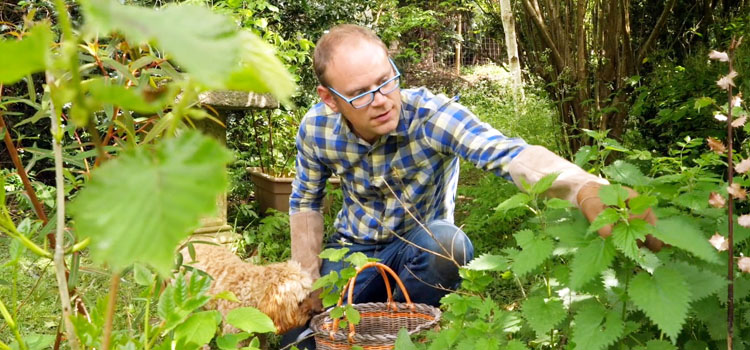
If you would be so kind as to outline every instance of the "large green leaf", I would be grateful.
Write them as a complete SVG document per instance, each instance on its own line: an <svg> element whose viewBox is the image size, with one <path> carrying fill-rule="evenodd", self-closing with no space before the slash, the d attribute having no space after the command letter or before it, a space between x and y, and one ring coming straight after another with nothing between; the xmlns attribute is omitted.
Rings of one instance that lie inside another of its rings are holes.
<svg viewBox="0 0 750 350"><path fill-rule="evenodd" d="M563 303L558 299L550 299L539 296L535 296L530 298L523 302L522 307L522 314L533 330L535 331L538 338L542 337L566 317L566 311L563 307Z"/></svg>
<svg viewBox="0 0 750 350"><path fill-rule="evenodd" d="M540 179L537 183L533 184L530 192L533 194L541 194L549 189L560 174L558 173L552 173L546 175Z"/></svg>
<svg viewBox="0 0 750 350"><path fill-rule="evenodd" d="M574 319L574 324L572 340L576 345L575 349L597 350L605 348L617 341L623 335L624 326L620 313L615 310L606 310L602 305L592 302L588 302L581 306Z"/></svg>
<svg viewBox="0 0 750 350"><path fill-rule="evenodd" d="M618 160L602 169L609 179L631 186L644 186L649 184L652 179L643 175L639 168L634 165L621 160Z"/></svg>
<svg viewBox="0 0 750 350"><path fill-rule="evenodd" d="M623 207L625 206L625 201L628 197L629 194L626 189L622 186L618 184L608 185L601 186L598 192L599 197L604 205Z"/></svg>
<svg viewBox="0 0 750 350"><path fill-rule="evenodd" d="M687 316L691 294L690 289L680 272L666 267L659 267L652 276L645 272L640 272L630 283L628 292L635 306L642 311L668 336L675 341Z"/></svg>
<svg viewBox="0 0 750 350"><path fill-rule="evenodd" d="M111 79L97 78L85 82L85 88L98 102L115 105L130 110L141 113L154 113L163 110L168 102L174 99L174 94L165 94L156 95L154 99L150 98L150 92L138 87L127 88L123 85L113 84Z"/></svg>
<svg viewBox="0 0 750 350"><path fill-rule="evenodd" d="M175 328L175 338L181 343L187 345L187 344L201 346L209 343L215 334L218 326L221 320L221 315L218 311L215 310L211 311L205 311L192 314L186 321Z"/></svg>
<svg viewBox="0 0 750 350"><path fill-rule="evenodd" d="M191 5L169 6L157 9L123 5L113 0L82 0L88 26L102 35L114 31L120 32L133 42L154 42L166 51L167 55L208 88L243 90L272 93L282 101L287 101L294 89L293 79L275 55L273 47L263 41L252 33L239 31L229 19L204 7Z"/></svg>
<svg viewBox="0 0 750 350"><path fill-rule="evenodd" d="M276 332L276 328L272 320L258 309L250 307L243 307L231 310L226 316L226 322L237 328L249 333L259 333Z"/></svg>
<svg viewBox="0 0 750 350"><path fill-rule="evenodd" d="M679 271L684 278L691 292L691 301L699 300L716 293L721 290L726 290L727 281L725 277L708 270L701 269L694 265L683 262L676 262L669 265L669 268Z"/></svg>
<svg viewBox="0 0 750 350"><path fill-rule="evenodd" d="M508 269L508 259L502 256L498 255L484 254L479 257L474 259L467 264L465 268L472 270L481 271L504 271Z"/></svg>
<svg viewBox="0 0 750 350"><path fill-rule="evenodd" d="M644 262L644 257L637 245L637 240L643 240L647 234L651 232L653 227L649 226L643 219L633 219L628 224L620 223L615 226L612 231L612 241L616 248L628 257L639 263Z"/></svg>
<svg viewBox="0 0 750 350"><path fill-rule="evenodd" d="M698 225L688 218L680 216L676 216L658 221L654 233L655 237L670 245L683 249L708 262L715 263L720 263L716 249L712 247L702 232L698 229Z"/></svg>
<svg viewBox="0 0 750 350"><path fill-rule="evenodd" d="M38 24L29 31L29 34L20 40L0 40L0 84L12 84L20 80L27 75L44 70L46 66L46 59L48 50L52 41L52 33L48 24Z"/></svg>
<svg viewBox="0 0 750 350"><path fill-rule="evenodd" d="M518 244L523 249L520 253L516 255L512 264L512 269L515 274L522 276L530 272L541 264L551 255L554 248L554 243L549 239L535 237L534 233L530 230L522 230L514 235Z"/></svg>
<svg viewBox="0 0 750 350"><path fill-rule="evenodd" d="M574 290L578 290L610 266L615 256L615 248L609 239L603 239L596 237L585 247L577 251L571 263L570 288Z"/></svg>
<svg viewBox="0 0 750 350"><path fill-rule="evenodd" d="M495 209L495 211L500 212L505 212L511 209L518 208L526 205L530 202L531 198L528 194L524 193L517 193L504 201L498 205Z"/></svg>
<svg viewBox="0 0 750 350"><path fill-rule="evenodd" d="M586 232L594 232L606 226L614 223L618 221L620 217L619 213L613 208L607 208L600 212L599 214L591 223Z"/></svg>
<svg viewBox="0 0 750 350"><path fill-rule="evenodd" d="M95 170L91 180L70 205L70 213L74 216L76 230L84 237L92 237L91 254L96 261L108 263L113 270L121 270L135 262L151 265L163 275L167 275L172 267L175 247L198 226L200 217L214 212L216 205L216 197L226 189L227 177L224 166L231 158L231 154L214 140L194 131L189 131L176 138L165 140L152 149L144 146L125 153Z"/></svg>
<svg viewBox="0 0 750 350"><path fill-rule="evenodd" d="M397 338L395 344L395 349L402 350L416 350L417 348L413 342L411 341L410 336L406 328L401 328L398 333Z"/></svg>

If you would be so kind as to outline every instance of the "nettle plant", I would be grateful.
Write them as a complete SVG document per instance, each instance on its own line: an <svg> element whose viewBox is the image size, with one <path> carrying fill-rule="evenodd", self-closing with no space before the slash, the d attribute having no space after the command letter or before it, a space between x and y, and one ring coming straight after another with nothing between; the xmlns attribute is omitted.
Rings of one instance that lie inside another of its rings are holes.
<svg viewBox="0 0 750 350"><path fill-rule="evenodd" d="M189 277L175 269L175 249L199 224L199 219L216 211L216 197L227 188L226 166L232 155L216 141L192 129L193 120L215 117L198 105L198 95L206 90L227 89L273 93L281 101L287 102L294 89L293 79L277 58L272 47L250 32L238 30L232 21L201 6L183 5L156 9L128 6L109 0L82 0L76 3L55 0L57 16L54 31L48 20L34 22L27 20L17 39L0 40L0 92L3 84L16 84L25 79L29 91L27 96L4 96L0 102L0 115L20 102L38 111L21 123L35 123L40 119L49 117L56 179L55 220L47 220L43 207L34 205L41 224L16 224L5 201L5 174L0 179L0 233L13 238L14 257L28 253L54 261L65 341L58 332L54 348L66 345L73 349L89 348L198 349L216 336L221 315L216 311L201 312L199 308L215 297L233 299L232 295L208 296L209 279L194 271ZM108 296L91 305L84 305L82 297L72 298L80 274L81 252L112 276ZM221 349L233 349L251 334L275 331L270 319L255 309L241 308L230 313L225 320L246 333L220 336L215 343ZM142 287L140 322L128 322L120 329L113 327L119 285L122 278L130 278ZM0 313L15 339L11 345L0 339L0 349L28 349L53 345L33 343L18 324L16 304L7 308L0 296ZM67 6L78 6L85 25L74 29ZM43 96L37 96L33 75L44 73ZM26 194L36 204L39 200L32 189ZM258 348L258 339L250 341L249 349ZM17 161L18 175L25 173ZM165 289L164 280L173 280Z"/></svg>
<svg viewBox="0 0 750 350"><path fill-rule="evenodd" d="M607 155L609 151L625 152L631 160L652 160L655 168L646 174L633 163L621 160L605 166L596 159L592 159L614 185L601 187L599 195L608 207L591 224L567 202L542 196L557 175L550 175L500 204L497 209L499 215L513 208L526 208L535 218L514 235L518 246L504 249L501 254L479 256L462 269L463 289L441 300L444 308L442 330L428 333L421 342L412 342L405 334L400 338L398 349L637 349L656 350L679 349L744 349L750 342L750 274L750 260L737 251L748 253L747 239L750 235L750 214L736 215L733 202L746 200L750 159L732 152L733 136L745 123L747 112L738 96L732 94L736 73L732 68L732 55L740 41L733 41L727 53L712 52L711 58L730 63L729 73L717 82L727 93L729 102L725 105L702 99L697 108L715 105L720 120L727 122L727 141L708 140L709 150L694 158L684 157L684 149L699 147L701 139L686 139L681 145L682 152L669 157L647 158L644 151L634 152L622 147L599 146L584 151ZM506 278L516 278L521 298L506 306L494 301L487 289L499 272ZM648 233L668 244L662 251L653 252L640 245ZM655 225L631 217L646 212L650 207L658 218ZM613 225L611 236L603 238L596 231L607 225ZM640 195L633 197L623 185L634 188ZM746 203L739 205L746 212Z"/></svg>

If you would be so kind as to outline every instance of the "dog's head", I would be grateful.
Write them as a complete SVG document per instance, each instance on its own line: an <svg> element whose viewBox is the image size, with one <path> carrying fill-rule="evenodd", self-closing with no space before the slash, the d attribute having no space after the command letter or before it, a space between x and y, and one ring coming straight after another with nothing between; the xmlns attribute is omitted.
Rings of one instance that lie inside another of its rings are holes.
<svg viewBox="0 0 750 350"><path fill-rule="evenodd" d="M277 329L277 333L281 334L298 327L305 325L315 312L317 311L315 305L308 296L310 295L313 281L310 275L302 271L298 263L291 261L284 264L282 269L274 282L267 287L267 293L261 302L260 309L265 313L271 317Z"/></svg>

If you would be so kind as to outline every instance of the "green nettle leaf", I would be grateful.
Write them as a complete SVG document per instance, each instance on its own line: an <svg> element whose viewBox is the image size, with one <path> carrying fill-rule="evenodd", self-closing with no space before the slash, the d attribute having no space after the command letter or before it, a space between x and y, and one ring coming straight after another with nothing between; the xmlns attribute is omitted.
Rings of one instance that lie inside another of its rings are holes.
<svg viewBox="0 0 750 350"><path fill-rule="evenodd" d="M606 310L601 304L590 302L581 307L574 318L574 324L572 340L576 345L575 349L599 350L607 347L615 342L623 335L624 325L620 314L615 310Z"/></svg>
<svg viewBox="0 0 750 350"><path fill-rule="evenodd" d="M405 328L401 328L398 333L397 338L395 344L395 349L402 350L416 350L417 348L413 342L411 341L410 336L408 332Z"/></svg>
<svg viewBox="0 0 750 350"><path fill-rule="evenodd" d="M569 208L573 206L569 201L557 198L552 198L545 200L545 204L547 208L552 209L565 209Z"/></svg>
<svg viewBox="0 0 750 350"><path fill-rule="evenodd" d="M641 214L649 208L654 206L658 204L658 200L654 197L649 195L639 195L639 196L632 198L628 201L628 206L632 214L637 214L635 215Z"/></svg>
<svg viewBox="0 0 750 350"><path fill-rule="evenodd" d="M646 342L645 346L639 346L632 349L636 350L677 350L678 348L669 342L662 340L651 340Z"/></svg>
<svg viewBox="0 0 750 350"><path fill-rule="evenodd" d="M694 265L683 262L676 262L669 265L669 268L676 270L684 277L691 292L691 301L699 300L714 294L723 288L726 289L727 282L726 278L708 270L700 269Z"/></svg>
<svg viewBox="0 0 750 350"><path fill-rule="evenodd" d="M588 233L594 232L608 225L612 224L616 222L620 219L620 216L616 209L612 208L607 208L601 212L591 223L587 230Z"/></svg>
<svg viewBox="0 0 750 350"><path fill-rule="evenodd" d="M327 248L320 253L319 256L322 259L327 259L333 262L337 262L344 258L349 251L349 248Z"/></svg>
<svg viewBox="0 0 750 350"><path fill-rule="evenodd" d="M351 254L343 260L350 263L354 266L358 268L359 268L371 260L363 253L360 252L356 252Z"/></svg>
<svg viewBox="0 0 750 350"><path fill-rule="evenodd" d="M360 313L349 304L348 303L345 309L345 314L348 321L356 325L359 324L360 320Z"/></svg>
<svg viewBox="0 0 750 350"><path fill-rule="evenodd" d="M252 307L244 307L231 310L226 316L226 322L239 329L248 333L261 333L276 332L276 328L272 320L268 316L257 309Z"/></svg>
<svg viewBox="0 0 750 350"><path fill-rule="evenodd" d="M595 157L597 152L592 146L587 145L580 148L576 153L574 157L574 163L580 167L582 167Z"/></svg>
<svg viewBox="0 0 750 350"><path fill-rule="evenodd" d="M48 24L36 24L22 40L0 40L0 84L12 84L20 80L30 74L44 70L46 66L46 59L48 50L52 42L52 33Z"/></svg>
<svg viewBox="0 0 750 350"><path fill-rule="evenodd" d="M498 205L495 209L496 212L505 212L509 210L527 205L531 201L531 197L525 193L517 193L504 201Z"/></svg>
<svg viewBox="0 0 750 350"><path fill-rule="evenodd" d="M531 193L538 195L543 193L548 190L559 175L559 173L551 173L543 177L536 183L531 187Z"/></svg>
<svg viewBox="0 0 750 350"><path fill-rule="evenodd" d="M615 248L610 239L603 239L596 237L585 247L579 250L575 255L571 263L570 288L574 290L578 290L610 266L615 256Z"/></svg>
<svg viewBox="0 0 750 350"><path fill-rule="evenodd" d="M654 236L666 243L685 250L706 261L712 263L721 263L716 250L711 246L708 240L700 230L697 224L693 223L690 219L683 216L675 216L665 219L659 220L656 225Z"/></svg>
<svg viewBox="0 0 750 350"><path fill-rule="evenodd" d="M238 334L225 334L220 337L216 338L216 343L217 347L221 350L236 350L241 342L246 339L250 337L250 334L244 333L240 333Z"/></svg>
<svg viewBox="0 0 750 350"><path fill-rule="evenodd" d="M546 238L537 238L531 230L522 230L514 235L515 238L522 250L515 258L512 264L512 269L515 274L522 276L530 272L540 265L551 255L554 248L554 242Z"/></svg>
<svg viewBox="0 0 750 350"><path fill-rule="evenodd" d="M625 202L629 195L626 189L620 185L615 184L613 185L605 185L600 188L598 193L601 200L605 205L623 207Z"/></svg>
<svg viewBox="0 0 750 350"><path fill-rule="evenodd" d="M210 311L205 311L196 313L190 316L186 321L175 328L175 338L185 344L191 344L201 346L209 343L214 335L221 320L221 313L215 310Z"/></svg>
<svg viewBox="0 0 750 350"><path fill-rule="evenodd" d="M523 302L522 307L522 314L531 327L536 333L538 337L542 337L566 317L566 311L561 300L557 299L547 299L540 296L536 296L530 298Z"/></svg>
<svg viewBox="0 0 750 350"><path fill-rule="evenodd" d="M140 264L136 263L133 267L133 271L134 279L136 283L143 286L147 286L151 284L153 276L152 272L147 268Z"/></svg>
<svg viewBox="0 0 750 350"><path fill-rule="evenodd" d="M615 226L612 231L612 242L616 248L635 261L640 263L644 261L644 257L638 247L636 240L643 240L648 233L650 233L649 225L643 219L634 219L627 223L620 223Z"/></svg>
<svg viewBox="0 0 750 350"><path fill-rule="evenodd" d="M523 342L514 339L514 340L509 341L504 348L504 349L509 350L527 350L529 349Z"/></svg>
<svg viewBox="0 0 750 350"><path fill-rule="evenodd" d="M716 102L713 98L707 97L702 97L695 99L694 108L698 110L705 107L709 106L715 103Z"/></svg>
<svg viewBox="0 0 750 350"><path fill-rule="evenodd" d="M507 270L509 266L507 258L499 255L484 254L479 257L474 259L467 264L465 268L472 270L479 271L503 271Z"/></svg>
<svg viewBox="0 0 750 350"><path fill-rule="evenodd" d="M636 307L642 311L668 336L675 341L687 316L691 294L690 289L685 279L678 271L664 267L659 267L651 277L648 273L641 272L631 281L628 291L631 298Z"/></svg>
<svg viewBox="0 0 750 350"><path fill-rule="evenodd" d="M157 9L124 5L112 0L88 0L82 2L88 27L102 34L117 31L122 33L131 41L140 43L153 42L165 50L170 57L194 77L208 88L242 90L273 93L279 99L286 102L294 90L293 79L275 55L274 48L250 32L238 31L229 18L218 14L205 7L189 5L168 6Z"/></svg>
<svg viewBox="0 0 750 350"><path fill-rule="evenodd" d="M649 184L652 180L652 179L644 175L639 168L634 165L621 160L618 160L613 163L603 168L602 170L609 179L631 186L644 186Z"/></svg>
<svg viewBox="0 0 750 350"><path fill-rule="evenodd" d="M91 180L70 205L70 212L74 219L77 232L84 237L92 237L91 255L96 261L106 263L114 270L121 270L137 261L153 267L164 276L168 275L172 267L175 247L198 226L200 217L214 212L216 208L216 197L226 189L227 181L225 166L231 159L231 154L216 141L195 131L188 131L178 137L162 141L154 149L144 146L125 153L95 170Z"/></svg>
<svg viewBox="0 0 750 350"><path fill-rule="evenodd" d="M184 275L178 274L174 281L164 291L159 299L157 307L157 313L165 322L165 332L169 331L183 322L194 311L206 304L211 298L207 293L210 287L210 277L201 277L196 274L192 274L186 282Z"/></svg>

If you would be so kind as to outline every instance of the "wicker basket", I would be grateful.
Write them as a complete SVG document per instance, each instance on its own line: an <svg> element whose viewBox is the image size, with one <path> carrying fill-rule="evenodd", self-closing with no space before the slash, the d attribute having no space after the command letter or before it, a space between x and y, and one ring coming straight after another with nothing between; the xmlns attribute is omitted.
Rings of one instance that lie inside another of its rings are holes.
<svg viewBox="0 0 750 350"><path fill-rule="evenodd" d="M399 330L404 328L411 334L435 327L440 319L441 313L439 309L427 304L413 304L402 282L393 270L383 264L371 262L363 265L349 281L343 290L337 305L341 307L345 295L348 290L348 302L351 304L356 277L363 270L370 267L376 267L385 281L388 298L388 302L352 304L353 308L360 313L360 322L356 325L349 323L349 333L339 327L339 319L331 319L329 310L314 317L310 323L315 335L316 346L318 350L335 350L350 349L354 344L366 350L380 350L393 349ZM405 295L406 303L393 302L391 288L386 272L392 276Z"/></svg>

